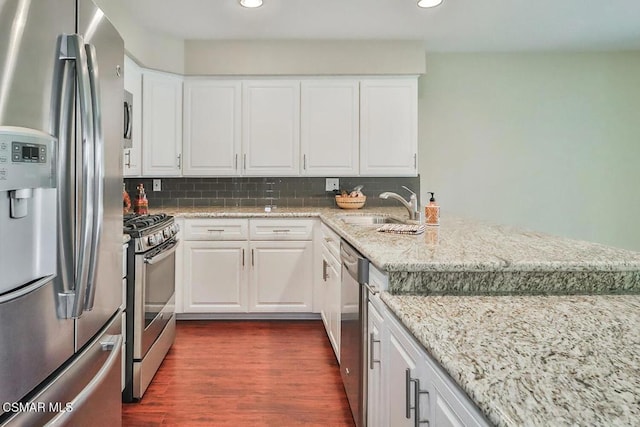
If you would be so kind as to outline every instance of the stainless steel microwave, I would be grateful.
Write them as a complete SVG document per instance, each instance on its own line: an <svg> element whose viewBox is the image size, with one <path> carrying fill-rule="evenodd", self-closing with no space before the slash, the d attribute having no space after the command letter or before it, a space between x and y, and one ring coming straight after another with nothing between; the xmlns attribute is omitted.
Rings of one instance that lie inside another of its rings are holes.
<svg viewBox="0 0 640 427"><path fill-rule="evenodd" d="M133 96L130 92L126 91L124 93L124 119L123 142L123 148L132 148L132 131L133 109Z"/></svg>

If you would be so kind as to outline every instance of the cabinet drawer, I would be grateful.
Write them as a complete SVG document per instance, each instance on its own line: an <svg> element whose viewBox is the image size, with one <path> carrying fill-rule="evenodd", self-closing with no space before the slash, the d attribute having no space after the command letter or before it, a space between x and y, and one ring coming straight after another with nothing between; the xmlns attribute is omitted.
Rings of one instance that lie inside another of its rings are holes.
<svg viewBox="0 0 640 427"><path fill-rule="evenodd" d="M248 219L227 219L222 218L218 219L185 219L184 240L207 240L211 241L228 240L246 240L248 237Z"/></svg>
<svg viewBox="0 0 640 427"><path fill-rule="evenodd" d="M303 219L252 219L250 222L250 240L312 240L313 232L313 220Z"/></svg>
<svg viewBox="0 0 640 427"><path fill-rule="evenodd" d="M332 255L338 259L340 258L340 238L333 230L323 223L321 224L322 240L322 244Z"/></svg>

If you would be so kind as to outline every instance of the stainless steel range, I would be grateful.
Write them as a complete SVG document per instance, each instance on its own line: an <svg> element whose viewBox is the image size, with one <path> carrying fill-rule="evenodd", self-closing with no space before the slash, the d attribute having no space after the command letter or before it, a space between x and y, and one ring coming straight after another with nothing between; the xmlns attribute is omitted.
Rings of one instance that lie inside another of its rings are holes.
<svg viewBox="0 0 640 427"><path fill-rule="evenodd" d="M125 375L126 381L122 399L126 402L136 401L141 398L174 341L175 333L174 295L175 291L175 253L178 243L178 226L174 221L174 217L164 214L154 215L125 215L124 220L124 232L131 236L132 242L129 247L127 260L126 353Z"/></svg>

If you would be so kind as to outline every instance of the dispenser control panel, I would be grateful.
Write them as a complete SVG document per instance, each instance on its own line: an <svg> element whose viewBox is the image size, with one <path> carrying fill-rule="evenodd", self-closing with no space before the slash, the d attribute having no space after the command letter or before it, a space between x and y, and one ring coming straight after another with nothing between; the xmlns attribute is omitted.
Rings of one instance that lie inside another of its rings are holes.
<svg viewBox="0 0 640 427"><path fill-rule="evenodd" d="M28 143L12 141L12 162L33 163L46 163L47 153L47 149L46 145Z"/></svg>
<svg viewBox="0 0 640 427"><path fill-rule="evenodd" d="M57 142L56 138L40 131L17 127L0 127L0 191L9 191L22 189L49 188L55 188L55 166L52 162L53 154Z"/></svg>

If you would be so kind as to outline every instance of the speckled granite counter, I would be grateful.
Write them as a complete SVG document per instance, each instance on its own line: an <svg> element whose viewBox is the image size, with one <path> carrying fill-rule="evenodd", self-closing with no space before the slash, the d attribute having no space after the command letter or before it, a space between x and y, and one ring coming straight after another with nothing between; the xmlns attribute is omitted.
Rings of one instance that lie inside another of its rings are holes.
<svg viewBox="0 0 640 427"><path fill-rule="evenodd" d="M404 208L366 208L355 212L331 208L279 208L270 213L254 208L181 208L171 213L183 217L318 217L354 246L378 268L389 273L389 291L396 294L492 294L565 294L578 293L587 294L640 293L640 253L505 226L445 217L439 227L427 227L427 231L420 235L398 235L376 232L374 227L347 224L339 218L344 215L359 215L377 213L403 218L408 217Z"/></svg>
<svg viewBox="0 0 640 427"><path fill-rule="evenodd" d="M493 423L499 426L578 425L638 425L640 415L640 295L497 296L501 293L638 293L640 289L640 257L639 253L512 228L457 219L444 219L441 226L416 236L377 233L374 228L346 224L339 216L377 213L406 218L405 210L373 208L354 212L323 208L278 209L270 213L248 208L195 208L169 212L183 218L222 217L318 217L389 275L390 293L382 292L382 299ZM420 296L434 293L467 294L489 294L493 296Z"/></svg>
<svg viewBox="0 0 640 427"><path fill-rule="evenodd" d="M400 296L382 293L382 299L486 415L489 420L499 426L562 426L566 425L601 426L640 425L640 296L429 296Z"/></svg>

